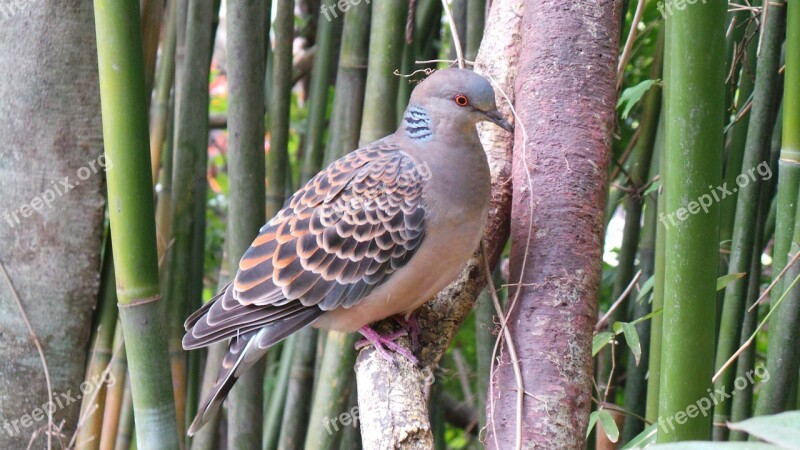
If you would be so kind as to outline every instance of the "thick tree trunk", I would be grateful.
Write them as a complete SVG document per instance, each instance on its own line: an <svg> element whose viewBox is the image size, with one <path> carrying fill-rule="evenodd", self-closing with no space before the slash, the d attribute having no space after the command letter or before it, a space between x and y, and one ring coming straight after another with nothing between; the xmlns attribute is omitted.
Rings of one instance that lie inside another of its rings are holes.
<svg viewBox="0 0 800 450"><path fill-rule="evenodd" d="M414 367L400 356L398 368L386 361L369 346L360 352L356 366L359 403L359 415L364 450L405 449L433 449L433 442L425 393L427 385L433 382L433 371L462 323L473 307L477 296L485 286L482 257L477 253L469 262L458 278L432 301L423 306L416 312L421 331L419 356L423 367ZM522 0L496 0L488 18L486 36L478 56L476 71L487 76L513 100L513 89L520 38L519 29ZM484 230L485 244L491 266L497 262L508 237L511 200L511 161L512 135L493 125L479 125L479 133L490 164L493 185L489 219ZM510 119L510 108L500 92L496 91L499 109Z"/></svg>
<svg viewBox="0 0 800 450"><path fill-rule="evenodd" d="M621 7L615 0L585 0L566 2L528 0L522 20L522 46L515 92L519 121L515 133L511 238L512 242L508 324L520 361L523 386L517 386L505 344L500 349L487 408L492 414L488 422L487 446L491 449L514 449L517 430L520 426L523 448L566 449L583 448L591 402L592 370L591 344L600 278L608 159L615 116L615 83ZM518 390L524 389L521 423L516 422Z"/></svg>
<svg viewBox="0 0 800 450"><path fill-rule="evenodd" d="M82 395L92 395L95 386L83 385L87 392L81 392L93 310L98 291L104 203L104 166L94 27L91 2L72 0L51 0L36 2L6 2L0 9L0 94L0 140L2 147L0 154L0 257L44 351L52 386L55 424L66 421L61 431L67 443L76 426ZM31 448L46 447L47 412L41 407L49 402L44 369L9 286L0 275L0 440L0 449L25 449L34 433L39 433ZM53 448L62 448L59 438L53 437Z"/></svg>

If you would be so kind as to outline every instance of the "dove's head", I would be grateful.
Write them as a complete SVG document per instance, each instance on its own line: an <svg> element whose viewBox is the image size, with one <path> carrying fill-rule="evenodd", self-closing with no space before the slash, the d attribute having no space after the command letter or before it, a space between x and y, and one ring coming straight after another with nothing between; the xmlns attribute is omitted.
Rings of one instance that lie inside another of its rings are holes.
<svg viewBox="0 0 800 450"><path fill-rule="evenodd" d="M458 128L471 126L482 121L489 121L508 131L512 129L511 125L497 109L494 90L488 81L482 76L470 70L453 68L436 71L417 86L412 93L406 115L415 108L421 108L431 116L434 121L446 121L448 125Z"/></svg>

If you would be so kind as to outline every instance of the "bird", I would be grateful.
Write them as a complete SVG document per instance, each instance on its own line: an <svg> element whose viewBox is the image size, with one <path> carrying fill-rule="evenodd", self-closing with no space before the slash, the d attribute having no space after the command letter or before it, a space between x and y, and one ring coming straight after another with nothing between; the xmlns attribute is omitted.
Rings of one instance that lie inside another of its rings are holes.
<svg viewBox="0 0 800 450"><path fill-rule="evenodd" d="M219 293L186 319L182 344L185 350L199 349L223 340L230 340L214 385L187 431L192 436L216 413L238 377L263 356L271 346L306 326L346 332L359 332L386 358L389 349L416 362L412 353L393 342L399 335L381 336L370 324L393 316L414 325L412 313L455 279L479 245L488 213L491 184L489 166L475 125L486 120L512 132L512 126L497 109L493 87L484 77L470 70L453 68L435 71L414 88L398 129L394 133L355 150L330 164L287 200L283 208L263 226L241 259L235 277Z"/></svg>

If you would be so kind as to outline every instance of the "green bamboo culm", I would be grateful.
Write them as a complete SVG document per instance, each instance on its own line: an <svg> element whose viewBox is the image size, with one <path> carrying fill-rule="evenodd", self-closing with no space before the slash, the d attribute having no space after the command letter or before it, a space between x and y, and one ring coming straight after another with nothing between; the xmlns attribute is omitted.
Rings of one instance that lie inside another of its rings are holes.
<svg viewBox="0 0 800 450"><path fill-rule="evenodd" d="M402 66L405 28L408 10L408 0L384 0L372 4L372 11L366 91L359 144L364 145L379 139L394 132L397 126L396 107L398 95L399 78L393 73Z"/></svg>
<svg viewBox="0 0 800 450"><path fill-rule="evenodd" d="M274 450L278 449L278 441L280 436L288 384L291 373L291 369L295 351L298 334L292 334L280 344L282 351L278 366L279 368L275 382L275 386L272 390L273 394L268 400L264 422L264 435L262 448L265 450Z"/></svg>
<svg viewBox="0 0 800 450"><path fill-rule="evenodd" d="M316 53L314 57L314 63L311 74L310 89L308 101L308 109L307 130L304 142L303 154L304 158L301 173L301 178L304 182L314 176L320 169L323 163L325 150L323 141L328 103L330 79L332 71L331 66L336 59L336 36L340 31L341 19L330 18L320 13L318 20L316 42ZM329 8L334 8L336 2L332 0L322 0L323 11Z"/></svg>
<svg viewBox="0 0 800 450"><path fill-rule="evenodd" d="M312 392L314 385L314 372L318 329L307 327L297 333L293 358L291 364L291 369L286 391L286 397L277 448L283 450L298 450L304 448L304 444L309 417Z"/></svg>
<svg viewBox="0 0 800 450"><path fill-rule="evenodd" d="M367 61L369 45L371 10L371 4L363 3L357 7L352 8L345 14L337 76L328 142L325 153L325 165L329 164L345 154L356 149L358 145L358 138L360 133L367 73Z"/></svg>
<svg viewBox="0 0 800 450"><path fill-rule="evenodd" d="M270 148L267 167L267 182L266 213L268 217L274 216L281 208L285 199L289 158L288 152L289 134L289 122L292 80L292 43L294 39L294 0L278 0L273 30L275 41L272 62L272 85L270 89L271 98L269 111L270 123Z"/></svg>
<svg viewBox="0 0 800 450"><path fill-rule="evenodd" d="M486 0L467 0L467 25L465 57L468 61L475 61L483 35L485 24L486 4Z"/></svg>
<svg viewBox="0 0 800 450"><path fill-rule="evenodd" d="M735 122L729 126L727 137L726 156L723 182L730 186L734 186L736 178L741 172L744 156L751 111L743 109L753 93L755 76L756 71L759 29L757 20L751 20L746 28L741 22L750 12L743 10L736 14L734 19L738 25L734 28L735 36L731 39L747 40L738 45L745 45L742 51L742 65L738 79L738 93L735 97L737 103L732 106L736 112ZM720 243L723 248L730 249L737 203L738 192L732 192L720 201ZM726 275L728 267L728 256L721 252L720 257L720 275ZM760 6L760 0L756 0L751 3L755 7ZM726 95L734 97L731 93L731 89L726 89Z"/></svg>
<svg viewBox="0 0 800 450"><path fill-rule="evenodd" d="M111 234L113 239L119 314L125 336L136 421L137 442L142 449L178 449L178 434L167 345L167 331L160 294L147 118L147 95L142 67L143 59L138 3L107 0L94 0L104 141L107 163L107 181Z"/></svg>
<svg viewBox="0 0 800 450"><path fill-rule="evenodd" d="M759 207L760 192L764 183L759 179L750 179L748 172L754 175L757 168L759 177L769 166L770 142L777 108L775 104L782 45L785 31L785 2L773 1L767 11L757 70L745 150L740 173L733 178L738 188L738 193L731 247L728 274L749 273L755 246L760 242L760 236L756 237L755 231ZM726 286L716 354L715 370L719 370L739 347L742 321L744 317L747 292L748 278L744 277L732 281ZM730 367L719 376L713 390L731 391L736 372L735 367ZM720 401L714 407L714 423L724 423L729 420L732 401ZM714 440L727 440L728 428L723 425L714 428Z"/></svg>
<svg viewBox="0 0 800 450"><path fill-rule="evenodd" d="M665 277L666 224L659 219L656 224L655 249L653 268L654 283L650 309L655 312L661 310L662 314L657 314L651 319L650 332L650 346L648 366L647 401L645 418L651 423L657 421L659 416L659 405L661 374L661 363L663 328L663 315ZM660 147L658 163L658 171L662 184L656 204L658 216L662 218L667 210L666 206L667 192L663 187L663 181L666 177L668 170L665 154L666 125L665 108L662 100L662 108L657 133L656 145ZM664 66L668 64L669 53L664 53Z"/></svg>
<svg viewBox="0 0 800 450"><path fill-rule="evenodd" d="M182 350L183 322L187 313L198 302L202 286L202 275L195 264L204 260L198 254L203 242L204 220L205 214L208 123L208 87L210 62L208 49L211 44L211 23L213 11L211 2L189 2L186 12L186 32L184 55L181 69L177 71L176 86L174 152L172 159L173 172L172 176L170 245L167 257L167 282L164 289L169 327L169 346L174 382L179 389L176 393L176 412L181 430L180 441L184 440L185 417L186 353Z"/></svg>
<svg viewBox="0 0 800 450"><path fill-rule="evenodd" d="M88 365L85 380L99 380L101 375L111 360L113 352L113 341L117 323L118 313L111 240L107 236L102 263L99 304L94 317L91 355ZM103 412L106 394L106 389L104 385L93 400L91 396L84 396L81 406L80 418L82 425L79 430L76 448L80 450L86 450L97 448L103 419Z"/></svg>
<svg viewBox="0 0 800 450"><path fill-rule="evenodd" d="M800 181L800 0L788 0L786 46L786 62L783 104L783 138L779 163L778 204L773 257L773 273L777 276L791 257L797 254L800 237L800 223L795 216L792 230L793 238L788 235L792 211L796 214L797 192ZM758 398L755 415L774 414L785 410L792 384L797 384L799 331L800 327L800 288L794 287L779 307L778 313L773 315L769 322L769 337L766 369L770 375ZM772 297L774 302L800 272L800 264L796 263L786 273L784 279L774 287Z"/></svg>
<svg viewBox="0 0 800 450"><path fill-rule="evenodd" d="M354 373L353 368L356 357L354 346L357 334L329 331L327 337L321 363L319 375L311 409L305 441L305 450L330 450L339 449L340 433L331 432L331 425L330 420L345 411L348 405L350 391L354 384Z"/></svg>
<svg viewBox="0 0 800 450"><path fill-rule="evenodd" d="M227 0L229 26L227 43L229 88L228 125L229 147L228 159L229 201L226 232L227 265L231 268L237 268L239 261L265 222L265 204L264 105L263 101L265 60L264 47L265 31L264 16L264 2L260 0ZM248 370L235 384L228 397L228 449L257 449L262 447L263 376L265 365L262 359Z"/></svg>
<svg viewBox="0 0 800 450"><path fill-rule="evenodd" d="M666 252L664 300L659 405L659 417L666 421L659 426L658 442L709 439L711 430L711 415L696 415L676 423L676 415L685 414L686 408L708 395L713 369L715 327L717 263L719 247L719 206L713 202L709 186L718 186L721 181L723 140L725 30L726 4L722 2L689 5L683 10L675 9L666 19L666 51L668 55L665 66L666 162L668 168L663 185L667 193L665 213L658 218L666 224ZM710 204L701 209L699 201Z"/></svg>
<svg viewBox="0 0 800 450"><path fill-rule="evenodd" d="M162 148L166 140L169 117L170 98L175 75L175 58L177 35L177 22L178 0L169 1L166 17L165 35L162 46L162 53L157 70L155 84L155 90L150 110L150 133L151 163L153 178L157 180L161 161Z"/></svg>

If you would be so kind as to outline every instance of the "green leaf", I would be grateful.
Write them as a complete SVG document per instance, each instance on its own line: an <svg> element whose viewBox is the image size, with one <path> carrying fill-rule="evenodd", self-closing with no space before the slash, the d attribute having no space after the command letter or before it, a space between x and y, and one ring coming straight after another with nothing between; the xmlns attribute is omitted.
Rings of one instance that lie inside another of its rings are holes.
<svg viewBox="0 0 800 450"><path fill-rule="evenodd" d="M655 180L650 185L644 192L642 195L643 197L648 195L651 193L656 192L660 189L662 184L660 180Z"/></svg>
<svg viewBox="0 0 800 450"><path fill-rule="evenodd" d="M593 336L592 349L592 355L595 356L614 338L615 334L607 331L596 334L597 335Z"/></svg>
<svg viewBox="0 0 800 450"><path fill-rule="evenodd" d="M646 447L655 443L656 441L658 429L658 423L653 423L645 428L642 432L635 437L622 448L622 450L639 449Z"/></svg>
<svg viewBox="0 0 800 450"><path fill-rule="evenodd" d="M729 274L719 277L717 281L717 291L725 289L728 284L737 279L743 278L747 273L729 273Z"/></svg>
<svg viewBox="0 0 800 450"><path fill-rule="evenodd" d="M624 105L625 105L622 114L622 118L625 119L633 108L641 99L644 95L653 85L657 84L661 81L657 79L655 80L645 80L634 86L625 89L620 96L617 106L618 109Z"/></svg>
<svg viewBox="0 0 800 450"><path fill-rule="evenodd" d="M588 438L596 423L598 419L599 413L599 411L592 411L590 415L586 435L587 439Z"/></svg>
<svg viewBox="0 0 800 450"><path fill-rule="evenodd" d="M733 430L737 430L746 432L755 437L783 448L796 448L800 442L800 411L792 411L768 416L760 416L745 420L740 422L728 424L728 427Z"/></svg>
<svg viewBox="0 0 800 450"><path fill-rule="evenodd" d="M635 326L630 323L622 323L623 334L624 334L627 344L631 350L635 358L636 363L638 367L642 352L639 338L638 333Z"/></svg>
<svg viewBox="0 0 800 450"><path fill-rule="evenodd" d="M613 417L608 410L599 410L598 415L599 421L606 435L611 442L616 443L619 438L619 430L615 421Z"/></svg>
<svg viewBox="0 0 800 450"><path fill-rule="evenodd" d="M642 285L638 293L636 300L637 303L647 296L653 289L655 280L654 276L650 276Z"/></svg>
<svg viewBox="0 0 800 450"><path fill-rule="evenodd" d="M655 445L647 448L652 448L658 450L786 450L769 444L750 442L725 442L691 441L668 444ZM797 447L787 447L787 449Z"/></svg>

